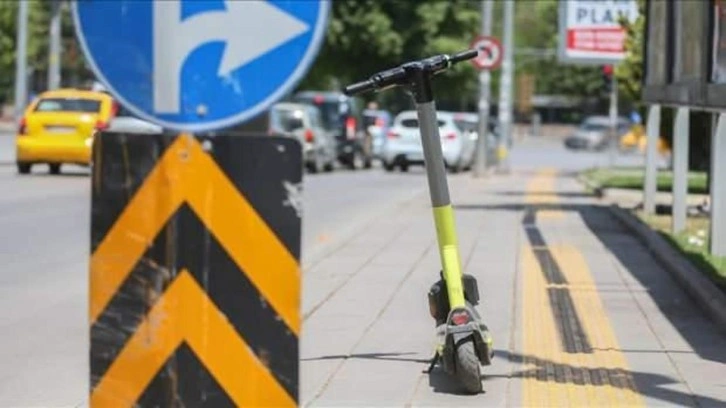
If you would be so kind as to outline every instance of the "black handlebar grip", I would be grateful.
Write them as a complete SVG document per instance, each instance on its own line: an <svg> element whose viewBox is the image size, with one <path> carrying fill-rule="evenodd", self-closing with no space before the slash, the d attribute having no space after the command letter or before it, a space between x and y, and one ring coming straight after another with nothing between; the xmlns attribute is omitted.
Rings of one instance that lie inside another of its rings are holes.
<svg viewBox="0 0 726 408"><path fill-rule="evenodd" d="M450 61L452 64L471 59L475 58L478 54L478 50L474 49L470 49L456 54L450 57Z"/></svg>
<svg viewBox="0 0 726 408"><path fill-rule="evenodd" d="M343 93L349 96L352 96L372 90L375 88L375 82L371 80L362 81L345 87Z"/></svg>

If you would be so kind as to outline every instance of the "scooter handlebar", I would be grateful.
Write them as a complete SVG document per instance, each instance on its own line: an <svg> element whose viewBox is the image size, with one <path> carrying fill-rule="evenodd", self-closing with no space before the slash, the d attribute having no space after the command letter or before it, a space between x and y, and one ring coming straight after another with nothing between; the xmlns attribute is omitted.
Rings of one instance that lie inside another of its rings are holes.
<svg viewBox="0 0 726 408"><path fill-rule="evenodd" d="M369 79L369 80L362 81L345 87L343 91L344 94L350 96L370 91L376 88L376 84L373 80Z"/></svg>
<svg viewBox="0 0 726 408"><path fill-rule="evenodd" d="M392 86L399 85L401 81L405 79L406 75L406 71L403 68L400 67L391 69L373 75L370 79L350 85L344 88L343 93L349 96L375 90L381 90Z"/></svg>
<svg viewBox="0 0 726 408"><path fill-rule="evenodd" d="M455 54L449 58L450 62L453 64L463 61L475 58L478 54L478 50L474 49L471 49Z"/></svg>
<svg viewBox="0 0 726 408"><path fill-rule="evenodd" d="M375 90L381 90L393 86L401 85L406 79L407 73L404 67L413 64L422 64L428 67L429 71L434 74L443 71L451 65L474 58L478 55L477 49L470 49L450 56L444 55L440 55L416 62L405 64L399 67L380 72L374 75L367 80L363 81L347 86L343 89L343 93L349 96L355 95Z"/></svg>

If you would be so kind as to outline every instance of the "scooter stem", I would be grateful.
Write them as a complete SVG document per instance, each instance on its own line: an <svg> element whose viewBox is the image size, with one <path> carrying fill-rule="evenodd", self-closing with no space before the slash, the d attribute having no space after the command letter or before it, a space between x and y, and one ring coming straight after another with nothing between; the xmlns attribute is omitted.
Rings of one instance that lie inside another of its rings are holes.
<svg viewBox="0 0 726 408"><path fill-rule="evenodd" d="M420 127L425 164L436 229L439 252L451 310L465 306L460 257L459 253L454 215L449 193L444 162L435 104L430 85L429 75L414 75L414 95Z"/></svg>

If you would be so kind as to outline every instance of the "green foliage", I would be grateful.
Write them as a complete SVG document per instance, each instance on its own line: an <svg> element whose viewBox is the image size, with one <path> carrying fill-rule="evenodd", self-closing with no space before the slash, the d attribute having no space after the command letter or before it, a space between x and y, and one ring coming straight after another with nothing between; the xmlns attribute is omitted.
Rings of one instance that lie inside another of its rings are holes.
<svg viewBox="0 0 726 408"><path fill-rule="evenodd" d="M15 76L16 37L17 27L18 1L0 1L0 100L4 99L11 95ZM30 69L43 69L47 64L47 47L48 25L50 13L50 6L47 1L37 0L22 0L29 2L28 40L27 52L28 56L28 65Z"/></svg>
<svg viewBox="0 0 726 408"><path fill-rule="evenodd" d="M639 17L634 21L630 22L626 20L621 20L621 25L625 28L627 35L625 44L626 54L625 60L616 67L615 74L618 81L619 89L623 95L633 101L640 101L641 97L643 73L643 61L645 21L645 0L638 0Z"/></svg>
<svg viewBox="0 0 726 408"><path fill-rule="evenodd" d="M528 56L516 57L517 73L525 73L534 75L536 93L543 94L553 94L589 97L601 95L603 88L601 76L601 68L597 66L565 65L558 62L557 57L553 56L535 58ZM557 50L559 38L558 19L558 0L539 0L531 1L517 2L515 24L517 28L515 42L517 48L526 49L542 49Z"/></svg>
<svg viewBox="0 0 726 408"><path fill-rule="evenodd" d="M338 89L348 83L366 78L374 72L394 66L408 60L438 53L452 53L466 49L478 29L480 18L479 3L462 0L444 2L436 0L418 1L337 0L333 3L331 19L325 43L313 68L299 88ZM472 93L476 88L476 73L471 64L459 64L448 75L437 80L436 91L439 99L459 101L463 95L473 97ZM394 92L376 96L396 105L405 105L401 97Z"/></svg>

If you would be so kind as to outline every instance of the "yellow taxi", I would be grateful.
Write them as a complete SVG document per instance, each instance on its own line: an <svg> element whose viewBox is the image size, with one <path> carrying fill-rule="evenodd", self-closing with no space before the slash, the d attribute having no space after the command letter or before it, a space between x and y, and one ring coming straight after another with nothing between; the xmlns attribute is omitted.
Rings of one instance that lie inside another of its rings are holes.
<svg viewBox="0 0 726 408"><path fill-rule="evenodd" d="M636 124L629 130L627 134L622 137L620 143L621 150L632 150L637 149L642 153L644 153L647 145L647 138L644 127L642 125ZM670 154L671 148L666 140L661 136L658 141L657 150L660 154L665 155Z"/></svg>
<svg viewBox="0 0 726 408"><path fill-rule="evenodd" d="M16 140L16 155L17 169L20 174L30 173L33 164L48 163L51 174L58 174L62 164L68 163L72 164L89 165L94 134L99 130L105 129L119 107L110 95L100 92L71 89L62 89L42 93L28 106L19 124Z"/></svg>

